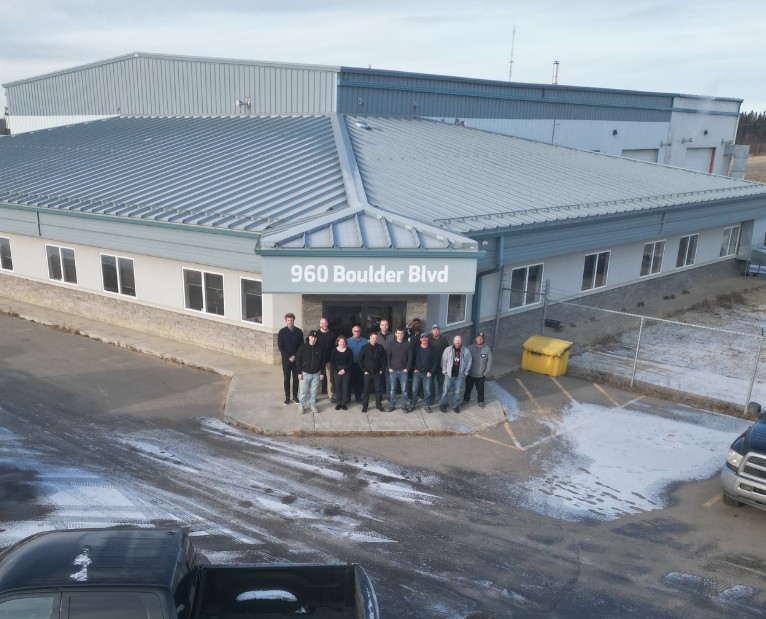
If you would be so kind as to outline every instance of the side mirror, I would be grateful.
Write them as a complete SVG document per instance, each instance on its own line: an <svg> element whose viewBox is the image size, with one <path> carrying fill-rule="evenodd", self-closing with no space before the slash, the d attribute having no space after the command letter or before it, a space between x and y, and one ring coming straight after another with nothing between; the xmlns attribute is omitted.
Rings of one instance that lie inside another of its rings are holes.
<svg viewBox="0 0 766 619"><path fill-rule="evenodd" d="M746 409L746 414L748 417L759 418L763 418L762 408L760 404L756 402L752 401L747 404Z"/></svg>

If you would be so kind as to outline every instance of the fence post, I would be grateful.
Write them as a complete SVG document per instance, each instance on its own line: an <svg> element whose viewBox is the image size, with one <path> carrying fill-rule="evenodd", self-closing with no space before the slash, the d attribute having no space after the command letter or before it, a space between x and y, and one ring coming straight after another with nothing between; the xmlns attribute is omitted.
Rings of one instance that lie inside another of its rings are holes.
<svg viewBox="0 0 766 619"><path fill-rule="evenodd" d="M759 337L759 342L758 349L755 357L755 361L751 375L751 378L748 392L747 397L744 403L744 409L743 416L746 415L748 405L751 399L753 390L762 348L764 339L763 337Z"/></svg>
<svg viewBox="0 0 766 619"><path fill-rule="evenodd" d="M550 280L545 280L545 286L544 291L542 294L542 317L540 330L540 334L543 335L544 333L547 310L547 307L549 295Z"/></svg>
<svg viewBox="0 0 766 619"><path fill-rule="evenodd" d="M639 328L638 338L634 360L633 368L631 378L630 385L630 389L632 389L634 384L635 377L637 369L637 363L638 359L641 340L642 332L644 322L644 318L642 315Z"/></svg>

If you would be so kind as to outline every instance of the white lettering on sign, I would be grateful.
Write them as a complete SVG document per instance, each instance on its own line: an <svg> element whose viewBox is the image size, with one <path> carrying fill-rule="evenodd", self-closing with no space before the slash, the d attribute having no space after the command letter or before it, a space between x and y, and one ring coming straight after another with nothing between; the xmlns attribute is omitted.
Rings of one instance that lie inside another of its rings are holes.
<svg viewBox="0 0 766 619"><path fill-rule="evenodd" d="M372 265L361 269L349 268L343 265L334 265L331 270L326 264L311 265L292 264L290 270L292 283L327 283L332 273L332 283L400 283L404 282L413 284L426 283L449 283L449 265L445 265L441 268L429 268L425 265L410 265L408 270L390 269L385 265L376 266Z"/></svg>

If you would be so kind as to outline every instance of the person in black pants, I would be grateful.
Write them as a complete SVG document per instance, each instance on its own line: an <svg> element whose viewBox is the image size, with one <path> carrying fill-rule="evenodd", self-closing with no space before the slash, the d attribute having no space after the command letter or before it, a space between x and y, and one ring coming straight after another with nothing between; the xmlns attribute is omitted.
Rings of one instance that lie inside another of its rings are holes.
<svg viewBox="0 0 766 619"><path fill-rule="evenodd" d="M286 326L281 329L278 333L278 348L281 354L282 365L284 382L285 404L290 404L292 394L292 401L298 404L298 373L296 365L296 355L298 350L303 343L303 333L301 329L295 326L295 316L292 312L285 315Z"/></svg>
<svg viewBox="0 0 766 619"><path fill-rule="evenodd" d="M385 380L383 373L386 367L386 355L382 346L377 343L377 333L374 332L370 334L368 343L362 348L359 354L358 363L363 374L364 386L362 394L362 412L367 412L371 392L375 394L376 406L379 411L383 411L382 403L381 382Z"/></svg>
<svg viewBox="0 0 766 619"><path fill-rule="evenodd" d="M336 346L330 351L330 364L336 402L335 410L348 410L347 406L350 400L350 388L351 368L353 361L352 351L346 345L347 339L341 335L336 339Z"/></svg>

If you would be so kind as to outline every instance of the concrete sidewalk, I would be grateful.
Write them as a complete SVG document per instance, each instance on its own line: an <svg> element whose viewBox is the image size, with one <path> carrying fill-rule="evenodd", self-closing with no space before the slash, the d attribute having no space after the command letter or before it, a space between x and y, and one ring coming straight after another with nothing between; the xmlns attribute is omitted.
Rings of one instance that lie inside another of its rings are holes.
<svg viewBox="0 0 766 619"><path fill-rule="evenodd" d="M336 411L326 396L320 396L317 414L299 414L296 404L284 405L283 381L281 367L260 362L58 311L10 299L0 298L0 312L41 324L73 332L96 340L231 377L224 410L224 421L242 428L267 435L312 435L367 434L388 435L405 434L434 435L475 433L503 422L507 412L492 395L493 390L487 389L485 408L479 408L474 400L457 414L453 412L441 413L436 403L431 414L426 414L421 406L411 413L405 415L400 408L392 412L381 412L372 407L368 413L361 413L361 404L351 403L348 411ZM495 352L493 374L500 376L518 368L521 351L500 350Z"/></svg>

